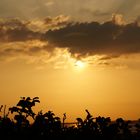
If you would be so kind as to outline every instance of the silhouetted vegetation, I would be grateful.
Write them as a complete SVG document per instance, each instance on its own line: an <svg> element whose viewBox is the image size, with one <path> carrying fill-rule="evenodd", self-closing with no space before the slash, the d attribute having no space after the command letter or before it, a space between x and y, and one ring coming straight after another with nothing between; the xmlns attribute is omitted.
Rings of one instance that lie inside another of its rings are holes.
<svg viewBox="0 0 140 140"><path fill-rule="evenodd" d="M116 119L116 121L111 121L111 117L103 117L99 116L97 117L93 117L87 109L85 110L86 114L86 118L76 118L76 122L73 126L69 126L65 125L66 115L66 113L63 114L62 123L60 118L56 116L53 112L49 110L45 113L41 111L39 111L36 115L35 113L32 108L32 107L36 105L36 103L40 103L38 96L32 99L30 97L24 98L26 97L22 97L16 106L10 107L6 114L6 104L5 106L1 105L0 108L0 138L7 139L37 139L42 140L47 139L45 140L58 139L73 140L77 139L77 140L81 139L106 140L140 140L140 120L138 120L136 124L133 127L131 126L132 122L130 121L126 121L121 118ZM15 118L11 119L9 116L9 114L13 114ZM32 124L29 120L30 116L33 120Z"/></svg>

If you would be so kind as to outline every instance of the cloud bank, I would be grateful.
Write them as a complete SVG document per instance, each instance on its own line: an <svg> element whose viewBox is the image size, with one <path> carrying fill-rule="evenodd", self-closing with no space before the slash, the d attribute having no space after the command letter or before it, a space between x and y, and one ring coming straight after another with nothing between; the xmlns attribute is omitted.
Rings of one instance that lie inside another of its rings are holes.
<svg viewBox="0 0 140 140"><path fill-rule="evenodd" d="M67 50L73 57L77 58L83 58L97 55L101 55L106 56L101 60L105 60L118 57L119 56L140 53L140 34L139 17L133 22L129 23L125 23L122 15L116 15L114 14L111 20L103 23L95 22L96 21L90 22L74 22L70 21L68 17L62 15L55 17L47 17L41 20L32 20L28 21L17 19L0 19L0 57L22 56L26 55L27 56L37 56L35 57L46 55L49 57L54 55L54 50L62 49L63 50Z"/></svg>
<svg viewBox="0 0 140 140"><path fill-rule="evenodd" d="M72 23L61 29L55 30L50 30L45 34L44 39L48 40L49 43L61 48L63 48L67 47L72 54L86 55L114 55L118 55L119 56L125 54L140 53L140 26L139 26L137 21L127 24L123 21L123 17L120 15L113 15L112 20L110 21L105 22L101 24L97 22L85 23Z"/></svg>

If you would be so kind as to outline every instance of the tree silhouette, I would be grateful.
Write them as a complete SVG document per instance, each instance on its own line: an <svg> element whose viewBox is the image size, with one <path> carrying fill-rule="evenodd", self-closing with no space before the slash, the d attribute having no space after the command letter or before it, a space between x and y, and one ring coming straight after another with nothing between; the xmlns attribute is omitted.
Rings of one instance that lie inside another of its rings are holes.
<svg viewBox="0 0 140 140"><path fill-rule="evenodd" d="M32 109L33 105L34 107L36 102L37 104L37 102L40 103L39 99L38 97L34 97L32 100L30 97L24 98L26 97L21 97L21 99L17 104L16 106L9 108L9 111L13 114L14 112L18 113L18 114L14 116L14 118L17 122L17 123L19 126L24 125L28 125L29 123L29 121L27 119L28 116L30 116L34 119L35 114Z"/></svg>

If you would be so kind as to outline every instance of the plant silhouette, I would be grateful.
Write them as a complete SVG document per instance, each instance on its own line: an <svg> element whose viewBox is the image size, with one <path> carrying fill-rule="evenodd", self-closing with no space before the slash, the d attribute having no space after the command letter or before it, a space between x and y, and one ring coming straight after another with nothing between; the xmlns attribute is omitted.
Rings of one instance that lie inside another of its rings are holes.
<svg viewBox="0 0 140 140"><path fill-rule="evenodd" d="M76 120L75 125L71 126L65 126L65 121L67 117L65 112L63 115L62 122L61 121L60 117L56 116L54 112L49 110L44 113L41 109L37 114L33 111L33 107L37 104L35 103L40 103L39 98L37 97L32 98L28 97L22 97L19 101L16 106L10 107L8 113L6 113L6 105L1 105L0 108L0 136L5 138L6 139L19 139L23 140L28 139L34 139L32 140L38 139L42 140L46 139L50 140L55 139L76 140L83 139L104 140L140 140L140 120L134 125L135 131L136 132L132 132L131 121L126 121L122 118L119 118L112 122L110 117L104 117L100 116L94 117L91 114L87 109L85 110L86 114L86 116L84 119L80 117L76 118ZM9 111L10 111L10 113L14 115L14 120L9 117ZM32 123L29 122L28 117L34 118Z"/></svg>
<svg viewBox="0 0 140 140"><path fill-rule="evenodd" d="M18 105L8 109L12 112L10 113L16 112L20 115L23 115L25 113L26 116L24 117L27 118L28 116L32 116L30 117L34 118L35 114L32 109L33 105L34 107L36 102L40 103L39 98L38 97L34 97L32 100L30 97L24 98L26 97L21 97L21 100L16 104Z"/></svg>
<svg viewBox="0 0 140 140"><path fill-rule="evenodd" d="M9 108L9 111L13 114L14 112L18 113L18 114L14 116L14 118L17 122L18 126L24 125L26 125L24 126L29 125L29 121L27 119L28 116L30 116L34 119L35 114L32 109L33 105L34 107L36 102L40 103L39 99L38 97L34 97L32 100L30 97L24 98L26 97L21 97L21 99L17 104L16 106Z"/></svg>

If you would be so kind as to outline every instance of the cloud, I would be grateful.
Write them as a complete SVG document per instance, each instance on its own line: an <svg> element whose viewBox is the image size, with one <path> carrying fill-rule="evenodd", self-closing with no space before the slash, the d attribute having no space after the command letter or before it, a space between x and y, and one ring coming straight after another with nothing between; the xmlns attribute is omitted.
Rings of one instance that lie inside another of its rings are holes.
<svg viewBox="0 0 140 140"><path fill-rule="evenodd" d="M50 48L50 47L46 41L45 42L38 40L28 40L30 41L12 42L1 42L0 45L0 62L7 62L11 61L22 60L27 63L30 64L32 63L41 65L42 64L46 65L45 64L54 62L57 58L56 58L58 50L54 48Z"/></svg>
<svg viewBox="0 0 140 140"><path fill-rule="evenodd" d="M0 22L0 41L3 42L8 42L21 41L25 41L34 39L38 39L40 37L40 33L36 32L35 32L31 30L27 27L27 23L18 19L1 19Z"/></svg>
<svg viewBox="0 0 140 140"><path fill-rule="evenodd" d="M13 55L17 56L18 55L36 55L36 54L41 52L43 50L47 50L47 42L42 42L38 40L29 40L31 41L12 42L7 43L6 41L6 43L4 42L5 43L1 42L0 44L1 48L0 46L0 56L9 56L9 57ZM43 49L44 48L46 49Z"/></svg>
<svg viewBox="0 0 140 140"><path fill-rule="evenodd" d="M55 47L50 44L49 45L47 40L43 40L43 42L41 38L44 36L44 32L48 31L50 29L52 30L61 28L68 24L67 23L69 18L69 17L61 15L54 17L47 17L42 19L26 20L22 20L18 18L1 18L0 21L0 59L8 59L8 60L12 58L12 60L17 58L20 57L24 58L25 57L30 56L34 59L38 57L38 59L44 55L46 60L47 58L50 60L49 56L50 57L54 56L53 53L55 51ZM44 57L43 60L44 62Z"/></svg>
<svg viewBox="0 0 140 140"><path fill-rule="evenodd" d="M58 26L58 27L64 25L66 25L68 23L69 17L69 16L60 15L53 18L49 17L48 17L44 19L45 23L45 24L49 25Z"/></svg>
<svg viewBox="0 0 140 140"><path fill-rule="evenodd" d="M38 32L42 32L43 33L49 30L49 29L53 30L54 29L58 29L63 27L67 25L69 21L69 16L59 15L60 16L52 17L48 16L48 17L41 19L37 19L28 21L28 22L27 26L30 30Z"/></svg>
<svg viewBox="0 0 140 140"><path fill-rule="evenodd" d="M122 15L113 15L112 20L102 23L102 24L98 22L82 23L74 23L70 24L63 28L56 30L49 30L45 35L44 39L45 39L51 44L52 44L57 47L64 48L68 48L69 50L73 55L78 54L81 56L90 55L98 55L96 54L103 55L109 55L114 56L118 55L119 56L125 54L140 53L140 26L135 22L125 24Z"/></svg>
<svg viewBox="0 0 140 140"><path fill-rule="evenodd" d="M61 15L54 17L47 17L43 19L30 20L12 19L0 19L0 60L4 59L13 60L18 58L22 58L28 60L29 62L33 62L50 63L57 61L55 65L57 68L62 66L65 62L65 64L72 58L75 62L75 59L80 59L90 64L97 65L102 65L115 66L111 63L120 56L128 55L138 53L140 53L140 35L139 16L134 22L128 23L125 22L122 15L118 14L113 14L112 19L103 23L95 22L75 22L69 21L69 17Z"/></svg>
<svg viewBox="0 0 140 140"><path fill-rule="evenodd" d="M46 51L51 51L55 48L68 48L70 52L71 52L73 56L102 55L108 55L112 57L119 56L125 54L140 53L140 26L138 25L139 21L139 16L135 21L131 23L125 23L122 15L118 14L113 14L112 19L109 21L103 23L95 22L85 22L81 23L69 22L69 17L61 15L56 17L47 17L41 20L31 20L29 21L17 19L0 19L0 42L6 43L15 42L16 45L18 41L19 42L28 42L32 40L39 40L48 44L40 48L35 45L31 48L28 49L28 51L36 52L40 52L41 50ZM12 52L12 49L7 48L6 52ZM22 48L18 49L14 52L20 52Z"/></svg>
<svg viewBox="0 0 140 140"><path fill-rule="evenodd" d="M6 42L23 41L32 40L36 39L40 39L42 37L43 33L49 30L49 29L53 30L54 29L58 29L64 27L66 25L67 25L69 18L68 16L60 15L59 16L53 17L47 17L43 19L29 20L22 20L17 18L5 19L0 19L0 41L2 42Z"/></svg>

